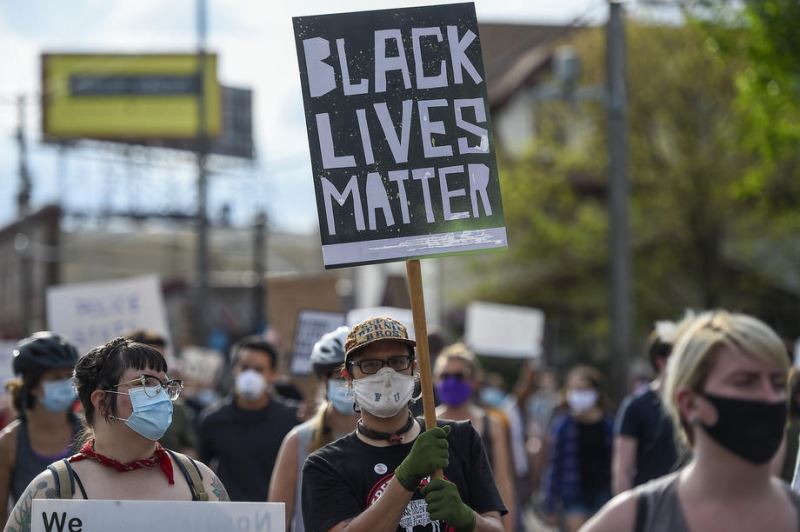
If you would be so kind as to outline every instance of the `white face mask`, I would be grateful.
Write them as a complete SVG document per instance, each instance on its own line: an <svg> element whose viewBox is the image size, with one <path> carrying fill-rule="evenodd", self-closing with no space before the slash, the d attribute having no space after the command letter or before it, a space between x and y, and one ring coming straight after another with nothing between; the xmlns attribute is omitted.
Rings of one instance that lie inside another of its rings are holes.
<svg viewBox="0 0 800 532"><path fill-rule="evenodd" d="M576 413L580 413L590 409L595 406L598 398L598 393L594 390L569 390L567 393L567 402L571 410Z"/></svg>
<svg viewBox="0 0 800 532"><path fill-rule="evenodd" d="M399 373L389 367L384 367L375 374L353 380L353 387L356 403L365 411L377 417L386 418L394 416L404 408L412 398L414 387L414 376Z"/></svg>
<svg viewBox="0 0 800 532"><path fill-rule="evenodd" d="M245 399L252 400L258 399L265 392L267 385L266 381L261 374L253 370L244 370L236 377L235 388L237 393L245 398Z"/></svg>

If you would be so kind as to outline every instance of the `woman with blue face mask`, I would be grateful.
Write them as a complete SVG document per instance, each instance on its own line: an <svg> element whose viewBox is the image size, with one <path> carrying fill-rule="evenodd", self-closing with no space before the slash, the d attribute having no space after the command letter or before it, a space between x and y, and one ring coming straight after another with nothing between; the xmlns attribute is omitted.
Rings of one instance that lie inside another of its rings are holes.
<svg viewBox="0 0 800 532"><path fill-rule="evenodd" d="M169 379L165 358L152 347L136 343L126 338L119 338L94 348L79 360L74 370L74 383L85 414L85 440L77 453L66 459L54 462L32 480L20 498L7 522L5 530L30 530L31 499L44 498L171 500L227 500L225 489L217 477L208 467L183 455L165 449L157 442L171 422L172 402L181 392L182 382Z"/></svg>
<svg viewBox="0 0 800 532"><path fill-rule="evenodd" d="M320 384L325 396L316 413L312 418L296 427L284 438L273 471L268 498L269 502L284 502L289 530L296 532L305 531L300 505L301 481L301 471L306 457L311 453L355 429L358 418L354 408L353 393L340 373L344 360L344 341L349 331L348 327L343 326L326 334L314 345L311 356L312 369Z"/></svg>
<svg viewBox="0 0 800 532"><path fill-rule="evenodd" d="M44 331L33 334L18 343L13 354L13 371L17 377L5 384L19 418L0 432L0 501L6 501L10 493L14 503L18 500L29 482L53 461L70 455L77 450L76 436L81 427L80 419L71 411L77 397L71 380L73 368L79 356L73 346L57 335ZM0 503L0 517L4 523L7 516L7 506Z"/></svg>

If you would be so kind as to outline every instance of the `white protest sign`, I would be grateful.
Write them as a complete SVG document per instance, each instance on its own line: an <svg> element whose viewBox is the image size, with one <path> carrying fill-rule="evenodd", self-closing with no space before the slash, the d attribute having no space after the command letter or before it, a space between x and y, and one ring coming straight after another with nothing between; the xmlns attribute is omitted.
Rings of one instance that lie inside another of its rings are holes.
<svg viewBox="0 0 800 532"><path fill-rule="evenodd" d="M199 385L213 385L215 378L223 363L224 357L222 353L213 349L195 346L187 346L181 352L181 356L179 360L179 365L182 376L185 380L194 382Z"/></svg>
<svg viewBox="0 0 800 532"><path fill-rule="evenodd" d="M0 394L1 396L5 389L2 385L8 380L14 377L12 366L13 351L17 343L16 341L0 340Z"/></svg>
<svg viewBox="0 0 800 532"><path fill-rule="evenodd" d="M357 308L348 312L347 319L347 325L351 327L367 319L377 317L390 317L400 322L406 326L410 339L415 340L415 332L413 322L413 317L411 309L380 306L382 307Z"/></svg>
<svg viewBox="0 0 800 532"><path fill-rule="evenodd" d="M104 343L116 337L140 328L151 330L169 340L169 332L159 278L153 275L118 280L53 286L47 289L47 315L48 329L63 336L75 345L81 355L85 354L91 348Z"/></svg>
<svg viewBox="0 0 800 532"><path fill-rule="evenodd" d="M344 313L313 310L305 310L298 313L293 346L293 353L291 370L294 375L308 375L311 371L311 364L310 357L315 343L325 334L345 324L345 317Z"/></svg>
<svg viewBox="0 0 800 532"><path fill-rule="evenodd" d="M33 499L30 532L172 532L181 531L204 532L285 532L284 503L218 502L120 500L91 500Z"/></svg>
<svg viewBox="0 0 800 532"><path fill-rule="evenodd" d="M541 356L544 327L544 314L540 310L524 307L481 302L472 302L467 308L465 328L465 340L470 349L479 354L501 357L516 358L535 358Z"/></svg>
<svg viewBox="0 0 800 532"><path fill-rule="evenodd" d="M799 368L800 368L800 339L799 339L795 341L794 348L794 365Z"/></svg>

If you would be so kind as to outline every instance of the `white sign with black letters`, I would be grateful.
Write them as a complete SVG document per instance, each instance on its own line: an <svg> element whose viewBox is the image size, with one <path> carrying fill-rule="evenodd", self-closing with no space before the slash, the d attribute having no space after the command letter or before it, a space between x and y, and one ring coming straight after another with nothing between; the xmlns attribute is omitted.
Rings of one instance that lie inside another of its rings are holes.
<svg viewBox="0 0 800 532"><path fill-rule="evenodd" d="M159 277L153 275L116 280L55 286L47 288L47 317L48 329L63 336L75 345L82 356L90 349L136 329L148 329L169 339L169 333Z"/></svg>
<svg viewBox="0 0 800 532"><path fill-rule="evenodd" d="M312 368L310 357L314 346L324 334L328 333L345 324L345 317L344 313L312 310L305 310L298 313L297 325L295 331L295 337L293 345L293 354L291 372L295 375L309 375Z"/></svg>
<svg viewBox="0 0 800 532"><path fill-rule="evenodd" d="M31 532L141 532L170 532L181 531L204 532L285 532L285 512L283 503L227 502L202 503L187 501L90 500L34 499L32 505Z"/></svg>
<svg viewBox="0 0 800 532"><path fill-rule="evenodd" d="M525 307L484 302L471 302L467 308L465 327L465 340L468 346L477 353L490 356L513 358L536 358L542 355L542 344L544 333L544 314L541 310Z"/></svg>
<svg viewBox="0 0 800 532"><path fill-rule="evenodd" d="M8 380L14 377L12 369L12 365L13 351L17 345L17 341L12 341L0 340L0 384L4 383ZM2 395L4 389L0 389L0 395Z"/></svg>

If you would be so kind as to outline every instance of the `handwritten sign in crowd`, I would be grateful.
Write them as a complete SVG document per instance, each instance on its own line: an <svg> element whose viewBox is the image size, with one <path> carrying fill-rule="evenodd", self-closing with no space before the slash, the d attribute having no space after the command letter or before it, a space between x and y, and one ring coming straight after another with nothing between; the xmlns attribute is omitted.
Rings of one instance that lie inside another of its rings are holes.
<svg viewBox="0 0 800 532"><path fill-rule="evenodd" d="M53 286L47 289L47 317L48 329L63 336L75 345L81 355L85 354L91 348L139 328L146 328L169 339L169 333L160 282L158 276L143 276L118 280Z"/></svg>

